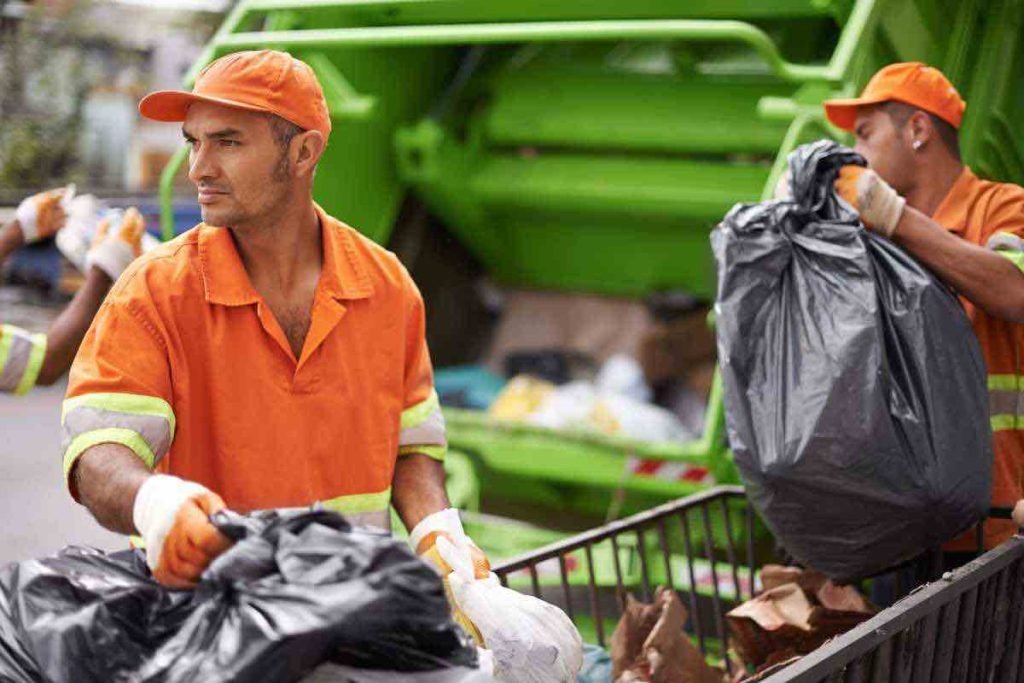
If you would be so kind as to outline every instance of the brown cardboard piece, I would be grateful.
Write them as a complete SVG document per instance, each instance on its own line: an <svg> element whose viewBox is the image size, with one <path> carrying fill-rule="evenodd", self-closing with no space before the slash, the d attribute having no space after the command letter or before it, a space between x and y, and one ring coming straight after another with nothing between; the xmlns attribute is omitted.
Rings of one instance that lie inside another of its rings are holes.
<svg viewBox="0 0 1024 683"><path fill-rule="evenodd" d="M658 587L653 604L642 603L628 595L625 610L611 638L611 656L613 664L612 680L617 683L722 683L722 673L705 662L700 650L691 643L683 630L687 619L687 613L674 590Z"/></svg>
<svg viewBox="0 0 1024 683"><path fill-rule="evenodd" d="M764 592L729 612L727 618L737 651L747 663L759 668L779 660L809 653L823 643L871 617L876 610L852 586L837 586L819 574L794 568L767 564L760 574Z"/></svg>

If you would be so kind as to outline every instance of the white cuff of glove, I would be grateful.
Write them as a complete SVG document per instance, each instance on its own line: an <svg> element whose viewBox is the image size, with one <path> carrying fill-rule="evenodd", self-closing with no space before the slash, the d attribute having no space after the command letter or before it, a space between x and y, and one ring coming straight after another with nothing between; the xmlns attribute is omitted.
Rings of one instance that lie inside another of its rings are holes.
<svg viewBox="0 0 1024 683"><path fill-rule="evenodd" d="M155 570L162 552L163 545L174 524L177 513L183 504L192 497L208 492L207 488L197 483L184 480L174 476L158 474L149 477L142 485L136 495L133 507L133 523L146 544L147 563L151 570Z"/></svg>
<svg viewBox="0 0 1024 683"><path fill-rule="evenodd" d="M875 172L869 169L863 172L857 182L858 209L863 220L876 228L878 232L891 239L895 232L907 201L898 193Z"/></svg>
<svg viewBox="0 0 1024 683"><path fill-rule="evenodd" d="M127 267L134 261L135 255L132 246L120 239L112 237L103 241L89 251L86 257L85 268L85 273L92 267L96 266L112 279L116 281Z"/></svg>
<svg viewBox="0 0 1024 683"><path fill-rule="evenodd" d="M424 538L431 533L436 532L446 533L454 540L468 539L462 525L458 510L451 507L429 515L419 522L410 533L409 543L415 552Z"/></svg>

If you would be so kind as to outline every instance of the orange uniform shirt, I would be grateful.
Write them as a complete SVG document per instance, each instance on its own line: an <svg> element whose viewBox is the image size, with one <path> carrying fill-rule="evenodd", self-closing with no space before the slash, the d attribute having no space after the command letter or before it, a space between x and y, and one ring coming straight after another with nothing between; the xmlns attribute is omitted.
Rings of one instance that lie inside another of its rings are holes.
<svg viewBox="0 0 1024 683"><path fill-rule="evenodd" d="M987 365L991 423L995 453L992 502L994 506L1012 506L1019 499L1024 498L1024 369L1021 364L1024 353L1024 333L1020 326L991 316L964 300L964 304L971 319ZM1005 256L1024 272L1024 189L1017 185L980 180L966 167L932 218L947 229L972 243L995 251ZM991 520L986 525L985 547L992 547L1012 536L1016 529L1011 521ZM947 545L947 549L966 550L976 548L976 538L973 532Z"/></svg>
<svg viewBox="0 0 1024 683"><path fill-rule="evenodd" d="M323 266L313 301L311 322L300 358L296 359L276 318L252 285L228 229L200 225L136 261L116 283L91 326L72 368L63 414L65 477L81 453L97 443L122 443L155 470L201 483L222 496L230 508L241 511L322 503L362 522L387 527L392 476L399 453L418 452L442 459L446 447L444 423L432 381L432 371L425 339L423 302L416 287L396 257L317 208L322 230Z"/></svg>

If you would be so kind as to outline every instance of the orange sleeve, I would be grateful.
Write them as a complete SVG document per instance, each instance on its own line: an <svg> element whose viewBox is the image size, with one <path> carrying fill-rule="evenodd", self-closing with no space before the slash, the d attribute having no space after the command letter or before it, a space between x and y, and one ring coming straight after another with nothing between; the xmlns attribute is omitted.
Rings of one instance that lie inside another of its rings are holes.
<svg viewBox="0 0 1024 683"><path fill-rule="evenodd" d="M173 440L175 424L171 378L166 344L160 331L159 319L152 304L144 294L132 295L130 283L113 291L98 313L85 337L70 371L68 392L62 410L64 472L67 479L77 458L90 447L103 443L116 443L127 446L151 469L167 453Z"/></svg>
<svg viewBox="0 0 1024 683"><path fill-rule="evenodd" d="M440 460L444 458L447 447L444 419L433 383L433 373L425 333L425 312L423 300L416 285L403 268L403 273L406 284L406 315L405 338L404 393L400 438L400 454L416 452L423 453Z"/></svg>

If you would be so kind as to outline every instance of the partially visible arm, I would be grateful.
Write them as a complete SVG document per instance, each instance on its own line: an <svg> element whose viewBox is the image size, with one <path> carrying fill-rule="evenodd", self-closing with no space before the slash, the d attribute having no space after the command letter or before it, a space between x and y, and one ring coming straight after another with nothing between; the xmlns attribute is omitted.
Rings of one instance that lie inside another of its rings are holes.
<svg viewBox="0 0 1024 683"><path fill-rule="evenodd" d="M71 365L81 342L112 284L111 278L98 268L92 267L88 272L84 283L73 299L51 326L47 334L46 354L36 384L51 385L67 372Z"/></svg>
<svg viewBox="0 0 1024 683"><path fill-rule="evenodd" d="M127 447L113 443L102 443L87 449L75 462L69 478L74 495L91 513L101 525L113 531L128 534L136 533L133 517L133 507L139 488L152 474L145 464Z"/></svg>
<svg viewBox="0 0 1024 683"><path fill-rule="evenodd" d="M17 220L13 220L4 225L0 232L0 263L6 260L9 255L25 244L24 236Z"/></svg>
<svg viewBox="0 0 1024 683"><path fill-rule="evenodd" d="M1013 262L996 252L970 243L956 236L922 213L908 206L904 210L892 238L930 268L949 285L989 315L1014 323L1024 323L1024 275Z"/></svg>
<svg viewBox="0 0 1024 683"><path fill-rule="evenodd" d="M392 484L392 503L407 529L412 529L427 516L450 507L450 503L445 490L445 476L443 463L426 455L415 453L398 456Z"/></svg>

